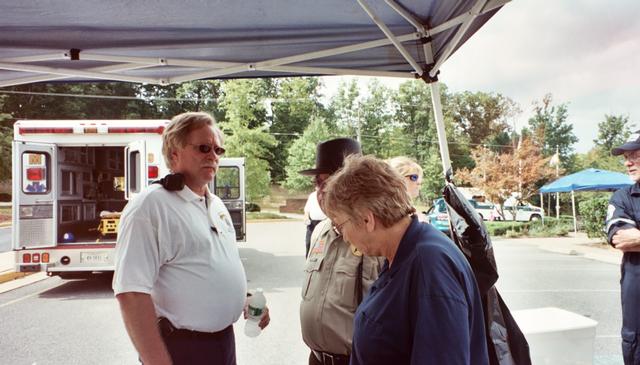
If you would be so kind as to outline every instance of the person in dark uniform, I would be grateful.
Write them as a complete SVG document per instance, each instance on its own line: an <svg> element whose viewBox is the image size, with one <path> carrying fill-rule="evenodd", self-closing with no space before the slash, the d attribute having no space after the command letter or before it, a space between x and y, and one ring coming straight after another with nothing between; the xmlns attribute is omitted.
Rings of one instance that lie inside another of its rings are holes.
<svg viewBox="0 0 640 365"><path fill-rule="evenodd" d="M611 197L607 212L606 227L609 243L624 253L621 266L621 297L623 322L621 331L623 356L625 365L640 365L640 348L639 344L640 330L640 197L640 131L636 131L626 143L612 150L612 155L624 155L624 163L629 175L636 184L618 190Z"/></svg>

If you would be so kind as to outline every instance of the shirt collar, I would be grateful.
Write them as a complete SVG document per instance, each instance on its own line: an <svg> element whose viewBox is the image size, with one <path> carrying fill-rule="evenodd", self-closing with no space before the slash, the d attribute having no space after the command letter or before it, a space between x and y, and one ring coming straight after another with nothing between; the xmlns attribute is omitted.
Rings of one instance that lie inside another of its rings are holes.
<svg viewBox="0 0 640 365"><path fill-rule="evenodd" d="M186 185L185 185L182 190L176 191L177 195L187 202L190 202L202 199L204 197L199 195L194 192ZM205 196L210 200L212 199L212 195L207 185L205 193Z"/></svg>
<svg viewBox="0 0 640 365"><path fill-rule="evenodd" d="M400 264L412 255L414 248L419 236L421 229L421 225L416 215L411 215L411 222L404 234L400 242L397 250L393 260L393 265L392 270L401 266Z"/></svg>

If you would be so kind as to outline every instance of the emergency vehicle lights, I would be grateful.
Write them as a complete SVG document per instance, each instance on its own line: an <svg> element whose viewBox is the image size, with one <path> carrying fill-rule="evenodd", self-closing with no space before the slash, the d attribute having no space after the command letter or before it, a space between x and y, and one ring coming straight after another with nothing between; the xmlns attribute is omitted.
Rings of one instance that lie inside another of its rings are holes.
<svg viewBox="0 0 640 365"><path fill-rule="evenodd" d="M31 181L39 181L44 180L44 168L37 168L33 167L35 168L27 168L26 171L27 179Z"/></svg>
<svg viewBox="0 0 640 365"><path fill-rule="evenodd" d="M162 134L163 130L164 130L164 126L157 127L108 127L108 133L153 133Z"/></svg>
<svg viewBox="0 0 640 365"><path fill-rule="evenodd" d="M152 165L148 166L148 178L153 179L157 178L158 176L158 166L155 166Z"/></svg>
<svg viewBox="0 0 640 365"><path fill-rule="evenodd" d="M32 256L32 262L35 263L39 263L40 261L40 254L38 253L34 253Z"/></svg>
<svg viewBox="0 0 640 365"><path fill-rule="evenodd" d="M49 253L46 252L41 254L41 262L44 263L49 263L50 257Z"/></svg>
<svg viewBox="0 0 640 365"><path fill-rule="evenodd" d="M22 134L47 134L68 133L73 133L73 128L34 128L20 127L19 129L19 133Z"/></svg>
<svg viewBox="0 0 640 365"><path fill-rule="evenodd" d="M27 253L25 253L26 254L23 254L22 258L23 263L31 263L31 254Z"/></svg>

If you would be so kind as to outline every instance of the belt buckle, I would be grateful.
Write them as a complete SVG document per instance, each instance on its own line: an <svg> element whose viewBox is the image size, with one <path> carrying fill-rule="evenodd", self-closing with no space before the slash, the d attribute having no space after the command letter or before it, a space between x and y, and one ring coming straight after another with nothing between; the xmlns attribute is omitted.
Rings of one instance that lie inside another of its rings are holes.
<svg viewBox="0 0 640 365"><path fill-rule="evenodd" d="M322 359L323 365L335 365L334 358L334 356L330 354L323 352L322 353ZM329 359L330 361L330 362L326 360Z"/></svg>

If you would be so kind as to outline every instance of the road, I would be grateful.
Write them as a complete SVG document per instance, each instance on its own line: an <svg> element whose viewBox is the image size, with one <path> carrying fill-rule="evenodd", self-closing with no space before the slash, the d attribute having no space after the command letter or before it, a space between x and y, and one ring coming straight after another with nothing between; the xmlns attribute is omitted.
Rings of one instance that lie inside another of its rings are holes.
<svg viewBox="0 0 640 365"><path fill-rule="evenodd" d="M5 332L0 338L1 363L10 364L138 364L135 352L126 335L108 279L88 281L63 281L57 278L49 279L0 295L0 326ZM501 277L498 283L499 289L509 307L513 310L551 306L559 307L598 320L594 365L622 364L619 347L620 308L619 301L619 269L617 265L603 263L576 256L547 252L525 243L503 243L495 241L495 251ZM263 287L271 311L272 323L258 338L250 339L242 333L243 319L235 325L238 357L238 364L274 365L306 363L308 353L301 339L298 317L299 294L304 263L304 225L299 221L287 222L252 223L248 225L249 242L240 244L240 251L247 273L250 288Z"/></svg>

